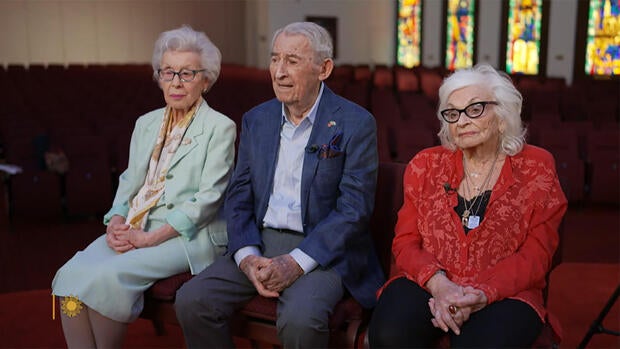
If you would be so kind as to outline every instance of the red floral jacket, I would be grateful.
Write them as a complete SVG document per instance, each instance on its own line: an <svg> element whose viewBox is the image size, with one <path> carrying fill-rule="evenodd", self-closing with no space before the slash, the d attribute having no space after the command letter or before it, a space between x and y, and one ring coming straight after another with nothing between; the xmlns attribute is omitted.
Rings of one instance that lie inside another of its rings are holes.
<svg viewBox="0 0 620 349"><path fill-rule="evenodd" d="M545 310L542 291L546 284L545 277L550 268L553 255L558 245L558 229L567 207L567 201L558 181L553 157L548 151L527 144L518 154L506 158L499 177L493 188L485 214L480 226L465 234L460 218L454 210L457 203L457 193L449 188L457 188L463 177L462 154L460 150L452 151L440 146L427 149L419 153L410 162L404 174L404 205L399 211L392 248L395 259L395 269L389 282L403 276L423 286L438 269L444 269L451 280L461 285L469 285L484 291L490 303L507 298L518 299L530 305L538 314L543 322L548 318L557 335L561 335L559 324L554 317L549 317Z"/></svg>

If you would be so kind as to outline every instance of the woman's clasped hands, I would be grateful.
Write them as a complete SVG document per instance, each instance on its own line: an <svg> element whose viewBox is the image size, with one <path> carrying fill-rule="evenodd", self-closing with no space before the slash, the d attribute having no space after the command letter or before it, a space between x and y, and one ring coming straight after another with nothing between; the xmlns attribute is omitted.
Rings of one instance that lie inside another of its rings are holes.
<svg viewBox="0 0 620 349"><path fill-rule="evenodd" d="M109 247L118 253L123 253L133 249L150 246L148 239L147 233L141 230L133 229L127 224L125 224L125 218L120 216L113 216L106 228L106 241Z"/></svg>
<svg viewBox="0 0 620 349"><path fill-rule="evenodd" d="M433 316L431 320L434 327L439 328L445 332L452 330L456 335L460 335L460 330L462 326L474 312L478 311L485 307L487 303L487 298L483 291L470 286L461 286L453 282L443 275L437 275L431 279L427 285L432 295L428 303L430 311Z"/></svg>

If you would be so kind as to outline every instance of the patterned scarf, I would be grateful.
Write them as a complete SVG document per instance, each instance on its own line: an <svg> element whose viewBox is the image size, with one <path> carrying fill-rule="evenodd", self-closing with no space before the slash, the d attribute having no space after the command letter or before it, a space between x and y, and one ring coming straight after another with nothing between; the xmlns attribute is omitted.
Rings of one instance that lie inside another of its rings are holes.
<svg viewBox="0 0 620 349"><path fill-rule="evenodd" d="M150 158L148 171L143 185L137 194L130 202L130 207L126 222L131 228L144 230L146 223L149 211L159 200L164 190L165 179L170 162L177 150L186 131L198 108L202 103L201 97L190 109L186 115L176 125L172 126L171 109L169 106L166 108L155 146Z"/></svg>

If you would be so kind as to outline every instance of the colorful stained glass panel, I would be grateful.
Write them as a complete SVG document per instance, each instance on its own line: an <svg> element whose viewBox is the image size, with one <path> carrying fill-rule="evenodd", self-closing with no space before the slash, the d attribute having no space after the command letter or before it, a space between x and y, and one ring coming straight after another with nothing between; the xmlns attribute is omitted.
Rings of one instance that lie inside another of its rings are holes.
<svg viewBox="0 0 620 349"><path fill-rule="evenodd" d="M506 71L511 74L518 73L530 75L537 75L539 72L539 65L541 33L542 9L542 0L510 0L509 4L508 23L507 31L508 35L506 57Z"/></svg>
<svg viewBox="0 0 620 349"><path fill-rule="evenodd" d="M447 15L446 40L446 48L445 65L448 69L453 70L470 67L473 65L474 33L475 24L474 22L475 0L448 0Z"/></svg>
<svg viewBox="0 0 620 349"><path fill-rule="evenodd" d="M599 75L616 76L620 75L620 0L590 0L588 23L588 28L586 50L585 69L586 75Z"/></svg>
<svg viewBox="0 0 620 349"><path fill-rule="evenodd" d="M419 66L421 61L420 53L421 39L421 4L422 0L398 0L397 41L397 64L409 68Z"/></svg>

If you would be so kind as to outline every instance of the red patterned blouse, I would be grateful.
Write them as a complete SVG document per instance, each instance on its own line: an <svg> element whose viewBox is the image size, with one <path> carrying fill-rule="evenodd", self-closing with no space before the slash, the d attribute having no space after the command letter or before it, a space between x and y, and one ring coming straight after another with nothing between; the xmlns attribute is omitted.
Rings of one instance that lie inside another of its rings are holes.
<svg viewBox="0 0 620 349"><path fill-rule="evenodd" d="M437 270L444 269L451 281L464 286L472 286L484 291L490 303L506 298L514 298L525 302L534 308L544 322L547 317L542 291L546 284L545 277L551 265L553 255L558 245L558 229L567 207L567 201L558 181L553 157L549 152L535 146L525 145L522 151L506 158L499 177L493 188L483 221L466 235L460 219L454 209L457 204L457 193L447 188L457 188L463 177L462 154L460 150L450 151L440 146L427 149L416 155L409 164L404 174L404 205L399 211L392 248L395 259L395 270L390 281L403 276L423 286ZM557 335L561 335L561 331L555 318L549 317Z"/></svg>

